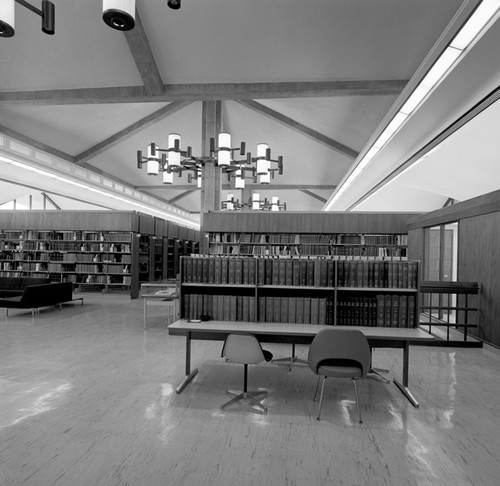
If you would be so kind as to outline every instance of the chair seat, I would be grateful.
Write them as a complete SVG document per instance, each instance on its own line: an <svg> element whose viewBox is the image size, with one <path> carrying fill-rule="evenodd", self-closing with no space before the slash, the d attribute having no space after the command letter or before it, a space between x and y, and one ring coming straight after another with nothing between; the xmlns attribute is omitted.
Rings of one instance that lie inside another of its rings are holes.
<svg viewBox="0 0 500 486"><path fill-rule="evenodd" d="M342 378L361 377L362 375L362 370L358 367L326 366L319 366L318 369L317 374L324 376L334 377L338 378Z"/></svg>

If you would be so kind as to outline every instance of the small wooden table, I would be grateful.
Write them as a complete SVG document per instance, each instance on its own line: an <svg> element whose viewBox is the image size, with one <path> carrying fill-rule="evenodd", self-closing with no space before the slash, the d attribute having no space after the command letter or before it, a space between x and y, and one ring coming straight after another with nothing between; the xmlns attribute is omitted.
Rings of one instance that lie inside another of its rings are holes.
<svg viewBox="0 0 500 486"><path fill-rule="evenodd" d="M198 368L191 370L191 340L224 340L228 334L238 332L250 333L255 335L260 342L310 344L317 333L322 329L332 327L323 325L246 322L217 321L193 322L182 319L168 326L170 335L186 335L185 370L185 377L176 389L176 393L180 393L198 372ZM409 348L412 343L435 340L433 336L417 328L398 328L355 326L335 326L336 329L354 329L361 330L367 338L371 348L398 348L403 349L402 383L394 378L394 383L416 408L420 405L408 388L409 374Z"/></svg>

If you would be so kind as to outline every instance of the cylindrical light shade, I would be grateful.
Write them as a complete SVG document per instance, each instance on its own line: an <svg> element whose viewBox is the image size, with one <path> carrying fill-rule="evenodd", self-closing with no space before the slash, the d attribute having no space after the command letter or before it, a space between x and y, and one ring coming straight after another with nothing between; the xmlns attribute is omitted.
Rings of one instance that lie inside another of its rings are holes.
<svg viewBox="0 0 500 486"><path fill-rule="evenodd" d="M168 155L168 166L171 168L179 168L181 164L181 156L180 152L174 152L169 152Z"/></svg>
<svg viewBox="0 0 500 486"><path fill-rule="evenodd" d="M263 175L269 172L270 166L270 161L266 160L265 161L266 153L269 144L261 143L257 145L257 175Z"/></svg>
<svg viewBox="0 0 500 486"><path fill-rule="evenodd" d="M156 159L152 158L148 158L147 165L147 174L150 175L158 175L159 173L159 161Z"/></svg>
<svg viewBox="0 0 500 486"><path fill-rule="evenodd" d="M166 170L164 171L163 172L163 184L172 184L173 182L174 173L172 172L167 172Z"/></svg>
<svg viewBox="0 0 500 486"><path fill-rule="evenodd" d="M220 166L230 166L231 160L231 135L228 133L220 133L218 136L218 151L217 164Z"/></svg>
<svg viewBox="0 0 500 486"><path fill-rule="evenodd" d="M264 143L259 143L257 146L257 158L265 158L266 156L266 152L269 147L268 144Z"/></svg>
<svg viewBox="0 0 500 486"><path fill-rule="evenodd" d="M179 168L181 165L181 155L180 151L175 150L177 144L178 150L180 150L180 146L181 138L179 134L171 133L168 137L168 166L172 168Z"/></svg>
<svg viewBox="0 0 500 486"><path fill-rule="evenodd" d="M276 196L272 196L271 201L271 211L279 211L279 198Z"/></svg>
<svg viewBox="0 0 500 486"><path fill-rule="evenodd" d="M202 187L202 182L201 173L199 173L197 179L197 187L200 188Z"/></svg>
<svg viewBox="0 0 500 486"><path fill-rule="evenodd" d="M115 29L125 31L133 29L135 25L135 0L103 0L103 19L106 24Z"/></svg>
<svg viewBox="0 0 500 486"><path fill-rule="evenodd" d="M173 169L178 169L181 165L181 155L180 151L181 147L181 136L176 133L170 133L168 136L168 151L167 162L169 167ZM175 148L177 144L178 152Z"/></svg>
<svg viewBox="0 0 500 486"><path fill-rule="evenodd" d="M2 0L0 3L0 37L13 37L15 33L15 0Z"/></svg>
<svg viewBox="0 0 500 486"><path fill-rule="evenodd" d="M160 158L158 147L152 144L150 144L149 146L148 144L147 157L148 159L152 159L159 160Z"/></svg>
<svg viewBox="0 0 500 486"><path fill-rule="evenodd" d="M235 178L235 188L238 189L244 189L245 187L245 179L243 178L243 174L241 169L238 169L235 173L236 177Z"/></svg>
<svg viewBox="0 0 500 486"><path fill-rule="evenodd" d="M175 149L176 142L178 139L178 141L179 151L180 149L181 138L180 135L175 133L172 133L168 135L168 149Z"/></svg>
<svg viewBox="0 0 500 486"><path fill-rule="evenodd" d="M269 172L266 173L261 175L259 175L259 183L262 184L268 184L270 183L270 179L271 177Z"/></svg>
<svg viewBox="0 0 500 486"><path fill-rule="evenodd" d="M258 193L253 193L252 198L252 209L255 210L260 210L260 194Z"/></svg>

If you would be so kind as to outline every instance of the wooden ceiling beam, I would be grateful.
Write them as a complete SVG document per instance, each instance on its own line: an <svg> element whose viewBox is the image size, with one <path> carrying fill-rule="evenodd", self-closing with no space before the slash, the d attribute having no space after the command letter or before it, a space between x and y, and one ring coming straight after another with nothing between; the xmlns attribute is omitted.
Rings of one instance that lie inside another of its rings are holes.
<svg viewBox="0 0 500 486"><path fill-rule="evenodd" d="M65 152L59 150L53 147L38 141L32 138L18 132L10 129L0 124L0 133L2 133L13 139L54 156L62 159L69 162L74 163L75 157Z"/></svg>
<svg viewBox="0 0 500 486"><path fill-rule="evenodd" d="M172 204L180 199L185 197L196 190L198 188L192 188L194 189L185 191L169 200L168 203L171 204Z"/></svg>
<svg viewBox="0 0 500 486"><path fill-rule="evenodd" d="M295 185L291 184L268 184L264 185L258 184L252 184L246 183L245 188L247 189L263 191L290 190L298 190L302 191L313 190L322 190L333 191L337 186L335 185L311 185L299 184ZM197 190L196 183L191 184L153 185L148 185L134 186L134 189L139 191L167 189L176 190ZM236 190L231 184L227 183L222 185L222 190Z"/></svg>
<svg viewBox="0 0 500 486"><path fill-rule="evenodd" d="M322 203L326 203L327 201L327 199L320 196L308 190L303 190L300 192L302 192L322 202Z"/></svg>
<svg viewBox="0 0 500 486"><path fill-rule="evenodd" d="M145 94L154 96L161 95L164 91L164 85L145 31L138 11L136 9L135 20L135 26L133 30L123 32L135 62L144 84Z"/></svg>
<svg viewBox="0 0 500 486"><path fill-rule="evenodd" d="M348 81L249 83L216 83L194 84L164 85L163 93L155 95L147 93L145 86L135 86L47 90L0 92L0 104L19 105L52 105L120 103L167 102L180 101L265 99L364 96L399 95L408 80L369 80L361 81Z"/></svg>
<svg viewBox="0 0 500 486"><path fill-rule="evenodd" d="M353 160L360 154L353 149L316 131L309 127L300 123L295 120L276 111L262 104L252 100L237 100L237 102L248 108L252 109L258 113L274 120L304 135Z"/></svg>
<svg viewBox="0 0 500 486"><path fill-rule="evenodd" d="M124 139L139 131L180 110L189 105L191 102L178 102L173 102L136 122L111 136L110 137L76 156L74 161L78 166L99 154L115 145Z"/></svg>

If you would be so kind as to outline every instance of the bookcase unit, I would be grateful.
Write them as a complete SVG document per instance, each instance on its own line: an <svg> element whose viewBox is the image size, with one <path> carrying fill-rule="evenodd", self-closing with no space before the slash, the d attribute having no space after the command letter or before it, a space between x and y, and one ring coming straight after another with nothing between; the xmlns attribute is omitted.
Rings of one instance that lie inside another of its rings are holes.
<svg viewBox="0 0 500 486"><path fill-rule="evenodd" d="M128 290L132 298L138 298L141 283L164 279L169 262L164 259L168 227L167 222L163 221L165 229L155 236L157 225L154 217L134 212L88 211L1 211L0 217L0 276L42 276L54 281L69 281L82 288L106 291L117 290ZM179 228L172 223L172 232L179 233ZM198 235L193 231L190 235L194 238Z"/></svg>
<svg viewBox="0 0 500 486"><path fill-rule="evenodd" d="M234 233L212 232L209 236L209 254L253 256L361 256L405 258L407 254L408 239L406 234L366 234L360 233L348 234L282 233Z"/></svg>
<svg viewBox="0 0 500 486"><path fill-rule="evenodd" d="M399 327L416 327L418 322L419 261L363 257L355 258L333 257L309 258L294 257L290 258L268 257L221 256L208 255L182 258L180 293L181 297L181 318L198 319L205 317L218 320L272 322Z"/></svg>
<svg viewBox="0 0 500 486"><path fill-rule="evenodd" d="M325 256L406 258L408 242L407 231L408 222L422 213L390 213L332 212L310 213L276 212L219 212L215 211L204 214L204 229L207 239L207 245L205 253L227 255L278 256Z"/></svg>

